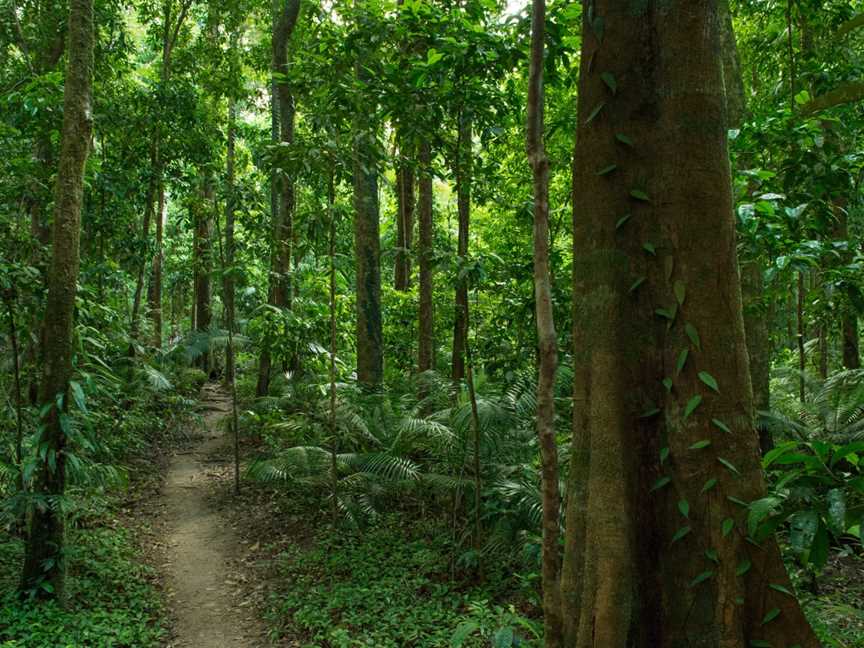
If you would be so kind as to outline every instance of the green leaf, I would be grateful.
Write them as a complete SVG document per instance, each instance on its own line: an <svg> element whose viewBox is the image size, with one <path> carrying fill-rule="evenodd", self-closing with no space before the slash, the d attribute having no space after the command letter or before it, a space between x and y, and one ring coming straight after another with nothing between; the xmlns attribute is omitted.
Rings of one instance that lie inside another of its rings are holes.
<svg viewBox="0 0 864 648"><path fill-rule="evenodd" d="M776 607L767 612L762 621L762 625L765 625L775 619L780 615L780 609Z"/></svg>
<svg viewBox="0 0 864 648"><path fill-rule="evenodd" d="M721 524L721 531L723 536L726 537L730 534L733 529L735 524L733 518L725 518Z"/></svg>
<svg viewBox="0 0 864 648"><path fill-rule="evenodd" d="M611 164L597 171L597 176L604 176L610 174L617 169L617 164Z"/></svg>
<svg viewBox="0 0 864 648"><path fill-rule="evenodd" d="M786 587L782 584L770 583L769 588L794 598L795 596L792 591L791 591Z"/></svg>
<svg viewBox="0 0 864 648"><path fill-rule="evenodd" d="M671 542L673 544L680 540L689 534L692 530L690 526L685 526L680 528L679 528L673 536Z"/></svg>
<svg viewBox="0 0 864 648"><path fill-rule="evenodd" d="M586 125L592 122L602 110L605 106L605 102L601 102L595 107L589 115L585 122Z"/></svg>
<svg viewBox="0 0 864 648"><path fill-rule="evenodd" d="M617 82L614 75L610 72L605 72L600 75L602 80L610 90L614 96L617 92Z"/></svg>
<svg viewBox="0 0 864 648"><path fill-rule="evenodd" d="M673 290L679 305L683 305L685 301L686 297L686 287L683 281L677 279L674 284Z"/></svg>
<svg viewBox="0 0 864 648"><path fill-rule="evenodd" d="M650 198L647 193L643 190L639 189L632 189L630 192L630 196L635 199L641 201L646 202L650 202Z"/></svg>
<svg viewBox="0 0 864 648"><path fill-rule="evenodd" d="M719 564L719 558L718 553L714 548L710 548L705 551L705 555L707 559L715 563L715 564Z"/></svg>
<svg viewBox="0 0 864 648"><path fill-rule="evenodd" d="M661 465L668 459L670 452L670 451L669 447L662 447L659 454L660 458L660 461Z"/></svg>
<svg viewBox="0 0 864 648"><path fill-rule="evenodd" d="M661 411L658 407L654 406L655 407L650 407L643 411L639 418L645 419L646 418L650 418L655 416L661 412Z"/></svg>
<svg viewBox="0 0 864 648"><path fill-rule="evenodd" d="M702 401L702 396L698 394L691 397L687 403L684 410L683 419L685 420L698 408Z"/></svg>
<svg viewBox="0 0 864 648"><path fill-rule="evenodd" d="M494 635L492 642L493 648L511 648L514 643L514 632L512 627L504 627L498 629Z"/></svg>
<svg viewBox="0 0 864 648"><path fill-rule="evenodd" d="M668 485L671 481L671 477L667 476L663 476L656 481L651 488L649 492L650 493L654 492L663 488Z"/></svg>
<svg viewBox="0 0 864 648"><path fill-rule="evenodd" d="M690 583L691 588L709 579L714 576L714 571L708 570L701 573L693 579Z"/></svg>
<svg viewBox="0 0 864 648"><path fill-rule="evenodd" d="M457 627L452 636L450 644L452 648L461 648L468 637L480 629L479 624L473 621L467 621L460 624Z"/></svg>
<svg viewBox="0 0 864 648"><path fill-rule="evenodd" d="M685 323L685 332L689 339L696 349L701 351L701 341L697 331L695 327L689 323Z"/></svg>
<svg viewBox="0 0 864 648"><path fill-rule="evenodd" d="M682 516L686 518L690 517L689 516L690 508L689 502L685 499L678 501L678 509Z"/></svg>
<svg viewBox="0 0 864 648"><path fill-rule="evenodd" d="M69 385L77 408L83 413L87 414L86 402L86 398L83 390L79 382L75 381L70 381Z"/></svg>
<svg viewBox="0 0 864 648"><path fill-rule="evenodd" d="M736 576L742 576L749 572L752 566L752 562L748 559L744 559L736 568Z"/></svg>
<svg viewBox="0 0 864 648"><path fill-rule="evenodd" d="M699 379L710 388L717 393L719 393L719 388L718 384L716 380L711 374L706 371L703 371L698 374Z"/></svg>
<svg viewBox="0 0 864 648"><path fill-rule="evenodd" d="M724 423L718 419L715 418L710 422L724 432L731 435L732 433L731 429Z"/></svg>
<svg viewBox="0 0 864 648"><path fill-rule="evenodd" d="M716 478L711 478L706 481L701 490L699 494L704 494L714 488L718 482Z"/></svg>
<svg viewBox="0 0 864 648"><path fill-rule="evenodd" d="M828 520L831 531L838 536L842 534L846 529L846 499L844 491L838 488L835 488L828 491L826 496L828 505Z"/></svg>
<svg viewBox="0 0 864 648"><path fill-rule="evenodd" d="M676 363L676 374L680 374L686 364L689 354L689 348L684 348L679 354Z"/></svg>
<svg viewBox="0 0 864 648"><path fill-rule="evenodd" d="M615 226L616 230L621 228L631 217L632 215L628 213L620 217L617 221Z"/></svg>
<svg viewBox="0 0 864 648"><path fill-rule="evenodd" d="M654 256L656 256L656 248L654 244L650 242L645 242L642 246L645 251Z"/></svg>
<svg viewBox="0 0 864 648"><path fill-rule="evenodd" d="M698 450L706 448L711 445L711 440L703 439L693 444L688 448L691 450Z"/></svg>
<svg viewBox="0 0 864 648"><path fill-rule="evenodd" d="M662 380L662 383L668 392L671 392L673 387L673 383L672 379L667 377Z"/></svg>
<svg viewBox="0 0 864 648"><path fill-rule="evenodd" d="M661 317L670 321L674 321L677 311L677 307L673 307L669 308L661 308L655 309L655 314Z"/></svg>
<svg viewBox="0 0 864 648"><path fill-rule="evenodd" d="M749 508L750 504L747 502L735 496L727 496L728 500L743 508Z"/></svg>
<svg viewBox="0 0 864 648"><path fill-rule="evenodd" d="M631 138L622 133L618 133L615 137L621 143L632 148L634 144Z"/></svg>
<svg viewBox="0 0 864 648"><path fill-rule="evenodd" d="M809 552L809 562L819 569L823 568L827 562L829 550L829 542L830 542L828 530L824 524L820 522L819 526Z"/></svg>
<svg viewBox="0 0 864 648"><path fill-rule="evenodd" d="M632 293L636 290L645 282L646 278L644 277L640 277L633 282L628 290L628 293Z"/></svg>
<svg viewBox="0 0 864 648"><path fill-rule="evenodd" d="M737 475L741 474L737 467L729 461L721 457L718 457L717 460L725 467L732 472Z"/></svg>

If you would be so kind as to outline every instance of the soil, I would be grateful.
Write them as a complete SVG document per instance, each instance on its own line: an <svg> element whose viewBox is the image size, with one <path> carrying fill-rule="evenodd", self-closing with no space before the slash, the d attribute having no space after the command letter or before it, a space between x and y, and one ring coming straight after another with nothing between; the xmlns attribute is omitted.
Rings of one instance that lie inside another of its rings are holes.
<svg viewBox="0 0 864 648"><path fill-rule="evenodd" d="M202 389L203 435L184 450L179 451L170 462L159 504L161 519L156 524L163 530L162 565L169 604L173 618L173 635L167 648L258 648L267 644L265 631L257 617L254 607L246 597L245 575L236 569L236 563L243 558L242 544L234 527L213 504L211 494L218 476L228 467L229 459L220 457L217 451L229 442L219 422L230 413L230 396L210 383Z"/></svg>

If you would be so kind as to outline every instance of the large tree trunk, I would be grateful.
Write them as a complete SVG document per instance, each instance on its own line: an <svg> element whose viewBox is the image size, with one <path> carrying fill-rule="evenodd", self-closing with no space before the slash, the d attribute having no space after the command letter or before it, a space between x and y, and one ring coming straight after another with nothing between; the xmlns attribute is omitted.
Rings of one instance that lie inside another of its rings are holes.
<svg viewBox="0 0 864 648"><path fill-rule="evenodd" d="M431 164L431 148L428 142L424 142L419 145L418 160L419 164L418 203L419 234L418 240L419 282L418 341L418 372L424 372L435 368L434 345L433 278L432 256L433 252L433 184Z"/></svg>
<svg viewBox="0 0 864 648"><path fill-rule="evenodd" d="M74 311L79 264L80 214L84 188L84 167L88 155L92 128L92 85L94 32L92 0L70 0L68 55L64 93L64 113L55 202L52 257L48 278L48 293L44 322L44 365L40 396L42 429L40 445L44 452L35 477L34 492L48 498L62 497L65 489L66 425L63 420L69 408L69 383L72 372L72 347ZM64 524L62 509L52 504L34 507L21 580L22 592L35 591L37 596L63 598L65 581Z"/></svg>
<svg viewBox="0 0 864 648"><path fill-rule="evenodd" d="M471 185L473 172L472 131L472 120L463 107L459 112L458 135L455 170L458 214L458 232L457 255L463 261L467 259L469 243L471 192ZM456 282L455 295L454 323L451 377L454 383L459 383L465 376L465 352L467 339L468 305L468 279L464 278Z"/></svg>
<svg viewBox="0 0 864 648"><path fill-rule="evenodd" d="M544 141L544 102L545 0L533 0L531 48L527 106L526 150L533 177L534 218L533 241L535 309L538 338L538 377L536 426L541 457L541 482L543 502L542 531L542 575L545 647L560 648L563 642L563 627L559 579L559 514L560 506L558 458L555 430L555 409L554 388L558 361L556 332L554 322L549 253L549 164Z"/></svg>
<svg viewBox="0 0 864 648"><path fill-rule="evenodd" d="M574 164L574 425L562 591L566 646L617 648L735 648L763 641L775 646L819 646L795 598L776 589L791 588L776 542L771 536L756 547L747 542L746 504L764 495L744 336L725 127L725 106L716 3L709 0L649 0L636 4L598 0L584 14L577 142Z"/></svg>
<svg viewBox="0 0 864 648"><path fill-rule="evenodd" d="M383 350L381 308L380 233L377 164L374 141L377 136L376 128L368 114L370 107L365 105L366 110L358 109L354 117L353 136L354 229L356 298L356 325L355 334L357 354L357 380L365 389L376 390L383 381ZM355 71L358 82L365 85L368 79L368 73L358 61Z"/></svg>

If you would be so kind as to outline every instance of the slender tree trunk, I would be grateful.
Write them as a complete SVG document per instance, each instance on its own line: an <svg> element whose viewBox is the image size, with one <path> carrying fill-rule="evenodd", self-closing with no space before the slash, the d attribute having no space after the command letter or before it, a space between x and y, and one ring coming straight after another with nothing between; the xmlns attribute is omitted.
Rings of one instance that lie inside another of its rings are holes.
<svg viewBox="0 0 864 648"><path fill-rule="evenodd" d="M796 309L797 331L798 358L799 360L799 399L802 404L806 401L806 370L805 337L804 305L805 297L805 283L803 271L799 271L797 275L797 302Z"/></svg>
<svg viewBox="0 0 864 648"><path fill-rule="evenodd" d="M410 290L411 264L410 250L412 246L414 213L414 173L404 141L400 146L399 157L396 172L397 214L397 252L395 260L394 281L395 290L404 291Z"/></svg>
<svg viewBox="0 0 864 648"><path fill-rule="evenodd" d="M843 351L843 366L847 369L860 369L861 365L859 347L859 341L857 315L851 308L847 308L847 310L842 317L841 324Z"/></svg>
<svg viewBox="0 0 864 648"><path fill-rule="evenodd" d="M142 223L142 240L146 243L150 234L150 226L155 208L154 200L157 192L155 170L158 157L158 143L154 134L150 144L150 166L151 174L149 180L144 213ZM133 343L137 340L139 334L140 318L140 312L147 261L146 256L142 256L138 270L130 320L130 342L129 356L134 355Z"/></svg>
<svg viewBox="0 0 864 648"><path fill-rule="evenodd" d="M272 62L273 81L271 85L271 140L291 144L294 138L295 104L290 84L287 77L289 70L288 46L298 20L300 9L300 0L277 0L273 7ZM271 267L269 297L269 304L277 308L292 308L292 295L291 267L293 239L294 185L291 175L274 170L271 176ZM272 361L271 354L271 340L265 339L259 360L256 396L265 396L269 390Z"/></svg>
<svg viewBox="0 0 864 648"><path fill-rule="evenodd" d="M457 255L463 262L467 260L469 243L471 185L473 172L472 133L471 119L462 108L459 115L458 135L455 170L458 214L458 232ZM468 280L457 280L455 294L454 326L451 377L456 385L463 379L465 372L465 350L467 335L468 291Z"/></svg>
<svg viewBox="0 0 864 648"><path fill-rule="evenodd" d="M648 0L636 4L597 0L584 12L577 139L574 166L574 423L567 501L567 530L562 578L562 602L567 648L726 648L759 645L815 647L819 645L795 599L781 591L791 586L773 536L753 547L747 540L747 503L765 495L755 429L738 277L716 3L709 0Z"/></svg>
<svg viewBox="0 0 864 648"><path fill-rule="evenodd" d="M538 340L538 376L536 426L541 457L541 481L543 504L542 578L545 646L549 648L560 648L563 644L563 627L559 580L559 513L560 503L557 447L555 429L555 409L554 390L558 359L553 310L549 254L549 162L544 145L544 106L545 0L533 0L530 66L527 105L526 150L533 177L534 219L533 239L535 309Z"/></svg>
<svg viewBox="0 0 864 648"><path fill-rule="evenodd" d="M199 202L193 208L194 223L193 240L193 265L195 293L195 331L206 336L210 328L212 319L211 306L211 292L210 279L212 258L211 243L211 228L210 215L212 192L209 179L205 179ZM210 369L210 353L209 348L199 357L198 366L207 373Z"/></svg>
<svg viewBox="0 0 864 648"><path fill-rule="evenodd" d="M328 252L329 268L329 319L330 331L329 386L329 422L331 442L331 484L332 498L331 511L333 528L338 525L338 467L337 463L338 447L338 442L336 416L336 361L337 339L336 312L336 272L335 268L336 240L336 229L334 203L335 199L334 179L331 171L328 184L329 246Z"/></svg>
<svg viewBox="0 0 864 648"><path fill-rule="evenodd" d="M228 111L227 142L226 162L227 194L225 216L225 258L223 264L223 294L226 328L229 332L229 342L226 346L226 363L225 380L227 385L233 385L235 378L235 364L233 338L233 332L235 328L235 284L234 275L235 253L234 228L235 222L235 139L236 104L233 98L229 98Z"/></svg>
<svg viewBox="0 0 864 648"><path fill-rule="evenodd" d="M770 431L762 422L758 413L770 409L770 340L766 313L763 271L763 260L752 253L744 252L741 259L741 285L743 305L743 317L756 416L756 424L760 440L760 447L763 454L774 448ZM726 112L728 129L740 128L748 116L739 54L728 0L719 0L718 5ZM749 159L740 159L739 163L749 169Z"/></svg>
<svg viewBox="0 0 864 648"><path fill-rule="evenodd" d="M79 263L80 214L84 189L84 168L89 151L92 128L92 86L94 29L92 0L70 0L68 53L64 93L64 112L55 201L52 257L48 278L48 294L44 319L45 333L44 363L40 397L41 417L40 463L35 476L34 491L41 497L55 499L50 505L34 506L20 585L22 592L34 591L37 597L63 599L65 582L65 528L62 509L55 500L64 496L65 487L66 437L65 431L72 363L74 312Z"/></svg>
<svg viewBox="0 0 864 648"><path fill-rule="evenodd" d="M22 492L25 486L24 479L23 452L23 437L22 398L20 368L20 360L17 331L15 323L15 310L14 303L17 295L14 285L3 294L3 299L6 305L9 324L10 349L12 354L13 372L13 382L15 397L16 430L15 451L15 459L18 472L18 487Z"/></svg>
<svg viewBox="0 0 864 648"><path fill-rule="evenodd" d="M419 168L419 190L418 205L419 227L418 255L419 263L418 359L418 372L424 372L435 368L434 345L433 278L432 256L433 252L433 184L431 164L432 160L431 147L427 141L420 144L418 156Z"/></svg>

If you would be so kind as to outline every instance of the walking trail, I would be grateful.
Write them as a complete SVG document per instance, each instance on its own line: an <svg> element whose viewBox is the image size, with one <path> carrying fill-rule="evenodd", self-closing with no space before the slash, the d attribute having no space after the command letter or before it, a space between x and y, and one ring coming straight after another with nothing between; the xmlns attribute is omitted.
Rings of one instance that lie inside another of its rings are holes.
<svg viewBox="0 0 864 648"><path fill-rule="evenodd" d="M170 648L254 648L261 645L262 630L248 610L241 611L236 603L232 590L230 558L235 554L236 537L231 527L208 500L208 467L212 470L214 461L211 456L226 440L218 424L230 411L230 397L213 384L207 384L202 391L202 403L205 408L203 435L191 448L173 458L167 476L163 493L167 527L167 579L171 594L175 624L174 641L168 644Z"/></svg>

